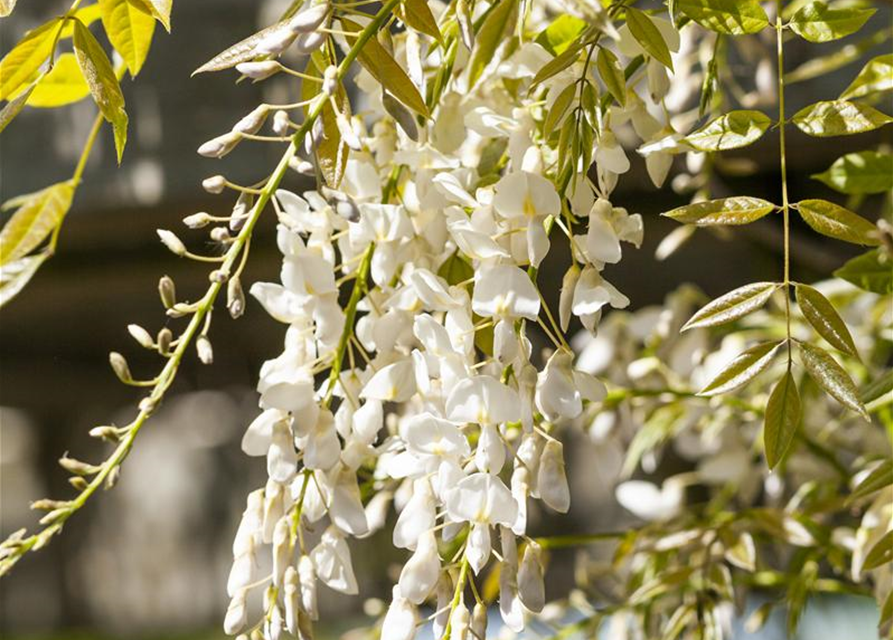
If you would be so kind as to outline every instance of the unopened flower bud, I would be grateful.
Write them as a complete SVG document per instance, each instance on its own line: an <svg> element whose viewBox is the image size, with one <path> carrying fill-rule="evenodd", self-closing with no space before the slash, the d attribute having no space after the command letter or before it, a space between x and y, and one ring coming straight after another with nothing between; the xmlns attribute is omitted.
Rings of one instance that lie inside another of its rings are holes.
<svg viewBox="0 0 893 640"><path fill-rule="evenodd" d="M43 526L48 526L55 523L70 512L69 507L59 508L48 513L39 520L39 524ZM31 550L37 550L39 546L35 545Z"/></svg>
<svg viewBox="0 0 893 640"><path fill-rule="evenodd" d="M334 95L337 89L337 68L333 65L329 65L325 70L323 76L322 91L325 95L330 96Z"/></svg>
<svg viewBox="0 0 893 640"><path fill-rule="evenodd" d="M151 413L155 408L157 406L157 402L150 397L145 397L139 402L138 407L141 412Z"/></svg>
<svg viewBox="0 0 893 640"><path fill-rule="evenodd" d="M79 491L83 491L88 488L89 484L83 477L79 476L73 476L68 479L69 483L75 490Z"/></svg>
<svg viewBox="0 0 893 640"><path fill-rule="evenodd" d="M235 319L239 317L244 313L246 300L242 286L239 278L236 277L229 280L227 288L227 308L232 318Z"/></svg>
<svg viewBox="0 0 893 640"><path fill-rule="evenodd" d="M159 293L162 303L165 308L171 308L176 302L176 291L174 281L168 276L163 276L160 280L158 285Z"/></svg>
<svg viewBox="0 0 893 640"><path fill-rule="evenodd" d="M89 464L69 457L67 454L58 460L61 467L70 473L81 476L86 475L92 475L96 473L100 470L99 466Z"/></svg>
<svg viewBox="0 0 893 640"><path fill-rule="evenodd" d="M229 242L232 239L228 229L225 227L216 227L210 231L210 235L211 239L216 242L223 243Z"/></svg>
<svg viewBox="0 0 893 640"><path fill-rule="evenodd" d="M535 542L531 540L526 547L518 572L517 579L519 596L523 604L532 611L537 613L541 611L545 604L543 569L541 557L541 547Z"/></svg>
<svg viewBox="0 0 893 640"><path fill-rule="evenodd" d="M192 305L184 303L175 303L165 314L172 318L178 318L186 316L195 311L195 307Z"/></svg>
<svg viewBox="0 0 893 640"><path fill-rule="evenodd" d="M267 61L247 62L240 63L236 65L236 70L243 75L255 81L263 80L279 72L282 67L280 63L274 60L265 60Z"/></svg>
<svg viewBox="0 0 893 640"><path fill-rule="evenodd" d="M204 365L210 365L213 361L213 349L210 340L205 336L203 335L198 337L196 344L196 348L199 359Z"/></svg>
<svg viewBox="0 0 893 640"><path fill-rule="evenodd" d="M315 620L318 616L317 589L315 569L312 561L308 555L302 555L298 563L298 569L299 581L301 589L301 605L303 610L307 612L310 617Z"/></svg>
<svg viewBox="0 0 893 640"><path fill-rule="evenodd" d="M66 507L68 503L67 502L45 498L34 501L29 505L32 510L51 511L61 509Z"/></svg>
<svg viewBox="0 0 893 640"><path fill-rule="evenodd" d="M562 443L550 438L543 451L539 465L537 483L541 498L550 508L561 513L566 513L570 505L570 494L565 469Z"/></svg>
<svg viewBox="0 0 893 640"><path fill-rule="evenodd" d="M117 352L111 352L109 355L109 361L112 368L119 380L125 383L128 383L132 381L131 373L127 362L123 355Z"/></svg>
<svg viewBox="0 0 893 640"><path fill-rule="evenodd" d="M120 431L118 428L111 426L106 425L94 427L89 432L90 437L100 438L107 441L116 442L120 440Z"/></svg>
<svg viewBox="0 0 893 640"><path fill-rule="evenodd" d="M324 33L314 31L309 33L303 33L298 36L295 45L299 53L304 54L309 54L317 50L325 42L326 34Z"/></svg>
<svg viewBox="0 0 893 640"><path fill-rule="evenodd" d="M182 256L187 253L187 249L181 240L171 231L163 229L158 229L157 234L164 245L173 253L178 256Z"/></svg>
<svg viewBox="0 0 893 640"><path fill-rule="evenodd" d="M159 331L156 340L159 352L163 355L169 353L171 343L173 339L172 333L169 328L164 328Z"/></svg>
<svg viewBox="0 0 893 640"><path fill-rule="evenodd" d="M228 274L224 270L220 269L215 269L209 273L209 280L214 283L218 283L221 284L226 282L228 278Z"/></svg>
<svg viewBox="0 0 893 640"><path fill-rule="evenodd" d="M296 34L287 28L276 29L261 39L255 47L255 51L260 55L264 55L277 56L285 50L295 40Z"/></svg>
<svg viewBox="0 0 893 640"><path fill-rule="evenodd" d="M460 602L453 611L450 618L450 625L451 629L450 640L467 640L470 622L470 615L468 610L464 603Z"/></svg>
<svg viewBox="0 0 893 640"><path fill-rule="evenodd" d="M246 134L254 134L261 128L266 120L270 110L268 106L262 104L253 110L236 123L232 130L235 132Z"/></svg>
<svg viewBox="0 0 893 640"><path fill-rule="evenodd" d="M314 175L314 165L309 161L294 157L289 159L289 168L302 175L306 175L310 176Z"/></svg>
<svg viewBox="0 0 893 640"><path fill-rule="evenodd" d="M482 603L478 601L473 610L471 624L471 632L477 638L486 639L487 619L488 614L486 606Z"/></svg>
<svg viewBox="0 0 893 640"><path fill-rule="evenodd" d="M291 635L296 636L298 632L300 609L300 590L297 571L293 566L288 566L285 571L283 581L283 598L285 606L285 622L287 630Z"/></svg>
<svg viewBox="0 0 893 640"><path fill-rule="evenodd" d="M222 158L235 148L242 139L241 134L236 132L230 132L214 138L204 143L198 148L197 153L205 157L214 158Z"/></svg>
<svg viewBox="0 0 893 640"><path fill-rule="evenodd" d="M328 14L329 8L328 2L323 2L298 13L289 21L288 27L293 33L298 34L313 32L324 22Z"/></svg>
<svg viewBox="0 0 893 640"><path fill-rule="evenodd" d="M227 187L227 182L223 175L216 175L205 179L202 183L202 187L209 193L214 194L220 194Z"/></svg>
<svg viewBox="0 0 893 640"><path fill-rule="evenodd" d="M106 478L105 485L106 489L111 489L115 487L117 483L120 478L121 470L121 466L114 466Z"/></svg>
<svg viewBox="0 0 893 640"><path fill-rule="evenodd" d="M290 126L290 119L288 113L283 110L278 110L274 115L272 128L275 134L279 136L285 136L288 134Z"/></svg>
<svg viewBox="0 0 893 640"><path fill-rule="evenodd" d="M227 609L224 621L224 632L228 635L233 635L239 632L245 625L247 621L246 591L243 589L238 591L232 599Z"/></svg>
<svg viewBox="0 0 893 640"><path fill-rule="evenodd" d="M362 151L362 143L353 128L351 123L343 113L337 111L336 116L336 124L343 142L351 149L357 151Z"/></svg>
<svg viewBox="0 0 893 640"><path fill-rule="evenodd" d="M154 348L154 342L148 331L139 325L135 324L129 324L127 328L129 333L140 346L149 349Z"/></svg>
<svg viewBox="0 0 893 640"><path fill-rule="evenodd" d="M249 217L254 202L254 198L253 194L243 192L240 195L233 209L229 224L230 230L236 233L240 231Z"/></svg>

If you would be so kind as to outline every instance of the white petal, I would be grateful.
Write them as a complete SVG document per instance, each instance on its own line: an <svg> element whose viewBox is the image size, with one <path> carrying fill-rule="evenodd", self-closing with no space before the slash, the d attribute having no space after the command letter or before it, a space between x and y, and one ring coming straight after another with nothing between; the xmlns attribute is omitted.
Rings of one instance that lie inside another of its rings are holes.
<svg viewBox="0 0 893 640"><path fill-rule="evenodd" d="M479 269L475 274L475 285L472 303L474 312L484 317L523 317L535 321L540 311L540 299L537 291L526 272L513 265L496 265L488 268Z"/></svg>

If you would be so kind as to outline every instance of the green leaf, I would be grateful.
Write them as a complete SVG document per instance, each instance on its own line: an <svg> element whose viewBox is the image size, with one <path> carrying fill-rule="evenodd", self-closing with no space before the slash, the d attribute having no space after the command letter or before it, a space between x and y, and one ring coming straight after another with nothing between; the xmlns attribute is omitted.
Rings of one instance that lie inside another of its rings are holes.
<svg viewBox="0 0 893 640"><path fill-rule="evenodd" d="M868 404L884 396L893 392L893 369L889 369L884 373L863 387L860 392L860 399L864 404ZM893 400L893 395L891 395L889 400Z"/></svg>
<svg viewBox="0 0 893 640"><path fill-rule="evenodd" d="M474 277L474 270L471 264L465 258L461 256L457 250L442 264L438 270L437 275L445 279L449 285L454 286L467 281Z"/></svg>
<svg viewBox="0 0 893 640"><path fill-rule="evenodd" d="M862 97L873 93L893 90L893 54L886 54L875 58L868 62L849 86L841 95L840 99L848 99Z"/></svg>
<svg viewBox="0 0 893 640"><path fill-rule="evenodd" d="M762 307L779 287L778 283L766 282L758 282L749 284L736 289L714 300L701 309L682 327L683 331L694 328L711 327L727 323L745 316Z"/></svg>
<svg viewBox="0 0 893 640"><path fill-rule="evenodd" d="M823 2L816 1L805 5L796 12L789 23L792 30L806 40L815 43L824 43L847 36L858 31L877 10L854 7L846 7L839 9L832 8Z"/></svg>
<svg viewBox="0 0 893 640"><path fill-rule="evenodd" d="M562 14L536 37L535 42L539 44L555 57L570 47L586 30L589 25L584 21L569 14Z"/></svg>
<svg viewBox="0 0 893 640"><path fill-rule="evenodd" d="M843 368L828 352L821 348L804 342L799 343L801 359L811 378L832 397L846 407L861 415L864 419L869 420L865 407L859 399L856 387L849 375Z"/></svg>
<svg viewBox="0 0 893 640"><path fill-rule="evenodd" d="M103 116L113 127L118 163L120 164L126 142L128 118L124 108L124 98L115 72L105 52L96 39L82 23L76 21L73 41L76 58L93 97Z"/></svg>
<svg viewBox="0 0 893 640"><path fill-rule="evenodd" d="M316 141L315 150L318 165L327 185L332 188L337 189L343 177L350 150L342 139L337 123L337 116L329 100L319 116L322 127L322 134L320 139ZM313 77L322 78L324 69L329 65L328 55L321 49L309 57L304 73ZM319 93L321 85L316 82L301 82L301 101L311 100ZM349 116L350 112L350 104L342 84L338 83L335 95L335 100L342 112ZM304 108L305 115L311 110L309 105Z"/></svg>
<svg viewBox="0 0 893 640"><path fill-rule="evenodd" d="M893 155L871 151L864 151L845 155L834 162L825 172L810 176L826 184L829 187L845 194L866 194L883 193L893 188Z"/></svg>
<svg viewBox="0 0 893 640"><path fill-rule="evenodd" d="M241 63L253 60L258 57L257 46L264 39L288 28L288 20L283 20L260 31L232 45L192 72L192 76L207 72L215 72L232 68Z"/></svg>
<svg viewBox="0 0 893 640"><path fill-rule="evenodd" d="M75 103L90 95L90 91L73 53L65 53L57 57L52 70L41 79L28 100L28 106L44 108L50 108Z"/></svg>
<svg viewBox="0 0 893 640"><path fill-rule="evenodd" d="M876 246L880 243L876 226L857 214L831 202L819 199L811 199L798 202L796 207L801 217L813 230L824 235L840 240L856 244L871 246Z"/></svg>
<svg viewBox="0 0 893 640"><path fill-rule="evenodd" d="M74 13L74 17L83 24L88 27L101 18L101 13L100 8L98 4L91 4L79 9ZM64 24L59 37L60 40L73 38L75 20L67 20Z"/></svg>
<svg viewBox="0 0 893 640"><path fill-rule="evenodd" d="M801 311L806 319L819 335L838 350L854 357L859 358L858 353L852 337L845 323L827 298L814 288L800 283L795 283L795 295Z"/></svg>
<svg viewBox="0 0 893 640"><path fill-rule="evenodd" d="M404 0L403 5L403 19L406 24L418 32L429 36L435 39L438 43L443 43L443 37L436 20L430 9L427 0Z"/></svg>
<svg viewBox="0 0 893 640"><path fill-rule="evenodd" d="M768 26L769 22L767 15L757 0L677 0L676 5L679 10L704 28L723 34L738 35L756 33Z"/></svg>
<svg viewBox="0 0 893 640"><path fill-rule="evenodd" d="M802 109L795 114L791 120L800 130L809 135L817 137L827 137L857 134L873 130L892 122L893 118L865 104L841 100L817 102Z"/></svg>
<svg viewBox="0 0 893 640"><path fill-rule="evenodd" d="M168 33L171 29L170 16L173 0L131 0L135 6L152 16L160 22Z"/></svg>
<svg viewBox="0 0 893 640"><path fill-rule="evenodd" d="M37 86L37 84L43 76L41 75L24 90L6 104L0 112L0 132L2 132L22 110Z"/></svg>
<svg viewBox="0 0 893 640"><path fill-rule="evenodd" d="M893 530L889 530L874 545L866 556L861 568L865 571L869 571L880 567L887 564L893 563Z"/></svg>
<svg viewBox="0 0 893 640"><path fill-rule="evenodd" d="M656 60L672 71L673 65L668 45L659 31L647 14L632 7L626 7L626 19L631 34L647 53Z"/></svg>
<svg viewBox="0 0 893 640"><path fill-rule="evenodd" d="M51 55L56 34L60 26L61 19L56 18L37 28L26 33L22 40L0 61L0 100L7 99L32 81L34 76Z"/></svg>
<svg viewBox="0 0 893 640"><path fill-rule="evenodd" d="M155 19L143 9L138 7L133 0L99 0L102 22L109 40L124 60L132 77L137 75L142 67L148 54L151 44L155 26Z"/></svg>
<svg viewBox="0 0 893 640"><path fill-rule="evenodd" d="M49 257L48 253L43 252L25 257L5 265L0 271L0 309L4 306L25 287L44 261Z"/></svg>
<svg viewBox="0 0 893 640"><path fill-rule="evenodd" d="M766 409L763 436L765 453L768 466L771 470L784 458L793 440L800 422L801 412L801 405L799 393L790 370L789 369L772 390Z"/></svg>
<svg viewBox="0 0 893 640"><path fill-rule="evenodd" d="M360 63L385 89L406 106L427 118L429 113L424 101L418 90L407 74L374 36L368 40L361 50L357 58ZM363 30L362 26L342 17L338 17L346 31L358 34ZM347 36L348 43L352 46L357 40L356 35Z"/></svg>
<svg viewBox="0 0 893 640"><path fill-rule="evenodd" d="M847 281L864 290L884 295L893 293L893 265L881 250L872 250L868 252L850 260L834 272L834 276Z"/></svg>
<svg viewBox="0 0 893 640"><path fill-rule="evenodd" d="M889 39L891 35L891 29L882 29L856 43L847 44L830 54L818 57L809 57L804 63L785 75L786 84L791 84L815 78L832 72L862 58L865 53Z"/></svg>
<svg viewBox="0 0 893 640"><path fill-rule="evenodd" d="M543 134L544 138L548 138L554 129L561 121L576 94L577 83L572 82L561 91L553 103L546 116L543 127Z"/></svg>
<svg viewBox="0 0 893 640"><path fill-rule="evenodd" d="M737 356L707 385L697 394L701 396L710 396L722 394L742 386L754 378L767 368L774 358L783 343L782 341L776 341L759 344L743 352Z"/></svg>
<svg viewBox="0 0 893 640"><path fill-rule="evenodd" d="M468 87L473 87L485 69L493 60L500 44L512 37L512 32L514 28L517 16L518 0L500 0L487 14L480 29L475 37L474 46L469 63Z"/></svg>
<svg viewBox="0 0 893 640"><path fill-rule="evenodd" d="M772 123L771 119L760 111L746 110L736 110L715 119L700 129L687 136L683 141L700 151L715 151L741 148L753 143L761 137Z"/></svg>
<svg viewBox="0 0 893 640"><path fill-rule="evenodd" d="M683 223L701 226L726 225L741 225L750 223L763 217L776 209L776 205L765 200L747 196L740 196L694 203L674 209L661 215Z"/></svg>
<svg viewBox="0 0 893 640"><path fill-rule="evenodd" d="M597 59L597 70L608 91L620 106L625 106L626 102L626 81L623 68L615 54L606 48L599 48Z"/></svg>
<svg viewBox="0 0 893 640"><path fill-rule="evenodd" d="M74 187L71 182L61 182L46 188L34 194L20 206L0 232L0 265L6 265L23 257L39 245L60 223L71 206L74 191Z"/></svg>
<svg viewBox="0 0 893 640"><path fill-rule="evenodd" d="M888 486L893 485L893 459L887 458L880 462L855 488L847 499L849 505L858 500L866 497Z"/></svg>

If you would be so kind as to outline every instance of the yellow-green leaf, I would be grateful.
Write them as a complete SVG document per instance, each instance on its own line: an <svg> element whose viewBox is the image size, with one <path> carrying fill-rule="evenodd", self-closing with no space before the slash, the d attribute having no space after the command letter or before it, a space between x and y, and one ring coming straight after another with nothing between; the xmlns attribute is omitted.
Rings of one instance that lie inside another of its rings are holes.
<svg viewBox="0 0 893 640"><path fill-rule="evenodd" d="M588 26L587 22L569 14L562 14L549 24L549 26L538 34L534 41L555 56L559 55L574 43L586 30Z"/></svg>
<svg viewBox="0 0 893 640"><path fill-rule="evenodd" d="M795 114L791 120L801 131L815 137L826 137L856 134L873 130L892 122L893 118L866 104L841 100L817 102L802 109Z"/></svg>
<svg viewBox="0 0 893 640"><path fill-rule="evenodd" d="M83 76L74 53L64 53L57 58L51 71L40 80L27 102L28 106L48 108L61 106L77 102L90 95L89 88Z"/></svg>
<svg viewBox="0 0 893 640"><path fill-rule="evenodd" d="M404 0L403 7L403 19L406 24L415 30L426 35L430 36L442 44L443 38L436 20L426 0Z"/></svg>
<svg viewBox="0 0 893 640"><path fill-rule="evenodd" d="M535 87L539 84L559 73L576 62L588 39L588 32L587 37L581 38L573 43L561 53L541 67L531 82L531 88Z"/></svg>
<svg viewBox="0 0 893 640"><path fill-rule="evenodd" d="M893 262L888 258L883 250L878 249L867 252L848 261L840 268L834 272L834 276L847 281L864 290L884 295L893 293Z"/></svg>
<svg viewBox="0 0 893 640"><path fill-rule="evenodd" d="M427 118L429 114L426 105L417 88L406 73L376 38L370 38L359 54L357 58L360 63L376 80L396 98L406 106ZM340 17L342 24L346 31L357 34L363 29L360 25L347 19ZM354 35L347 36L348 43L352 46L358 38Z"/></svg>
<svg viewBox="0 0 893 640"><path fill-rule="evenodd" d="M877 10L873 9L854 7L832 8L823 2L815 1L801 7L794 15L789 23L792 30L804 39L814 43L823 43L844 37L858 31Z"/></svg>
<svg viewBox="0 0 893 640"><path fill-rule="evenodd" d="M71 205L74 191L74 187L71 182L61 182L37 192L20 206L0 232L0 265L5 265L25 256L40 244L58 225L64 217Z"/></svg>
<svg viewBox="0 0 893 640"><path fill-rule="evenodd" d="M0 131L1 133L22 110L42 77L42 73L37 79L15 97L6 104L0 112Z"/></svg>
<svg viewBox="0 0 893 640"><path fill-rule="evenodd" d="M888 486L893 485L893 459L886 458L870 471L859 483L847 499L847 503L851 503L855 501L868 496Z"/></svg>
<svg viewBox="0 0 893 640"><path fill-rule="evenodd" d="M113 125L118 162L120 163L126 142L128 118L124 108L124 98L116 74L105 52L96 39L82 23L76 21L73 41L76 58L92 95L104 118Z"/></svg>
<svg viewBox="0 0 893 640"><path fill-rule="evenodd" d="M39 69L48 59L52 52L55 37L60 27L61 19L56 18L37 28L26 33L22 40L0 61L0 100L7 99L32 81Z"/></svg>
<svg viewBox="0 0 893 640"><path fill-rule="evenodd" d="M4 306L25 287L41 265L50 255L46 252L30 255L5 265L0 271L0 309Z"/></svg>
<svg viewBox="0 0 893 640"><path fill-rule="evenodd" d="M886 54L875 58L868 62L849 86L841 95L840 99L848 99L862 97L873 93L893 90L893 54Z"/></svg>
<svg viewBox="0 0 893 640"><path fill-rule="evenodd" d="M645 51L649 55L669 69L674 70L669 48L662 35L647 14L632 7L626 7L626 13L627 25L632 35Z"/></svg>
<svg viewBox="0 0 893 640"><path fill-rule="evenodd" d="M800 398L795 381L789 369L772 390L766 409L763 436L765 453L768 466L771 470L784 458L793 440L800 422L801 408Z"/></svg>
<svg viewBox="0 0 893 640"><path fill-rule="evenodd" d="M170 16L173 0L132 0L135 6L152 16L160 22L161 22L166 31L170 32Z"/></svg>
<svg viewBox="0 0 893 640"><path fill-rule="evenodd" d="M468 87L473 87L485 69L494 59L498 46L512 36L512 32L517 16L518 0L500 0L486 16L482 25L475 37L474 46L469 63Z"/></svg>
<svg viewBox="0 0 893 640"><path fill-rule="evenodd" d="M568 85L559 93L548 112L544 121L543 130L543 134L545 138L549 137L554 129L562 120L576 94L577 84L572 82Z"/></svg>
<svg viewBox="0 0 893 640"><path fill-rule="evenodd" d="M815 57L810 57L803 63L785 75L786 84L791 84L815 78L832 72L862 58L864 54L889 39L893 33L892 29L881 29L856 43L848 43L828 55Z"/></svg>
<svg viewBox="0 0 893 640"><path fill-rule="evenodd" d="M893 154L870 151L864 151L845 155L834 162L825 172L811 176L834 190L847 194L864 194L883 193L893 188Z"/></svg>
<svg viewBox="0 0 893 640"><path fill-rule="evenodd" d="M727 293L711 302L694 314L682 328L683 331L694 328L712 327L733 321L749 314L763 306L780 286L776 283L768 282L759 282L746 285Z"/></svg>
<svg viewBox="0 0 893 640"><path fill-rule="evenodd" d="M844 353L859 358L858 353L852 337L845 323L834 308L830 301L815 288L797 282L795 286L796 299L803 315L820 336L837 349Z"/></svg>
<svg viewBox="0 0 893 640"><path fill-rule="evenodd" d="M847 242L868 246L877 246L880 242L876 226L857 214L831 202L819 199L809 199L797 203L796 207L801 217L813 230L824 235Z"/></svg>
<svg viewBox="0 0 893 640"><path fill-rule="evenodd" d="M74 17L83 24L88 27L101 18L101 13L100 8L98 4L91 4L84 7L80 8L74 13ZM60 39L69 39L73 37L75 20L67 20L64 25L60 34Z"/></svg>
<svg viewBox="0 0 893 640"><path fill-rule="evenodd" d="M865 571L876 569L884 565L893 563L893 530L888 530L874 545L865 557L861 569Z"/></svg>
<svg viewBox="0 0 893 640"><path fill-rule="evenodd" d="M131 76L137 76L148 54L150 48L155 26L155 19L143 9L137 7L134 0L99 0L98 5L101 11L102 22L109 40L125 61Z"/></svg>
<svg viewBox="0 0 893 640"><path fill-rule="evenodd" d="M599 52L597 58L597 70L608 91L614 98L620 106L625 106L626 102L626 83L624 71L616 55L606 48L599 48Z"/></svg>
<svg viewBox="0 0 893 640"><path fill-rule="evenodd" d="M342 139L337 123L336 115L331 102L327 102L319 116L321 123L321 138L315 141L315 151L319 168L328 186L337 189L343 177L350 150ZM318 51L309 58L305 73L313 77L322 78L322 69L326 68L329 62L324 51ZM339 82L335 94L335 100L341 110L349 117L350 113L350 105L342 85ZM318 94L321 84L314 82L303 82L301 88L302 100L310 100ZM309 109L309 105L305 110L305 116Z"/></svg>
<svg viewBox="0 0 893 640"><path fill-rule="evenodd" d="M859 398L856 386L848 374L843 368L828 352L821 348L801 341L799 345L801 358L804 366L812 379L828 394L846 407L859 414L868 421L869 417L866 410Z"/></svg>
<svg viewBox="0 0 893 640"><path fill-rule="evenodd" d="M684 14L705 28L722 34L737 35L755 33L766 27L769 23L767 15L757 0L677 0L676 7Z"/></svg>
<svg viewBox="0 0 893 640"><path fill-rule="evenodd" d="M774 358L783 342L778 341L759 344L743 352L737 356L697 394L703 396L710 396L722 394L740 387L754 378L767 368Z"/></svg>
<svg viewBox="0 0 893 640"><path fill-rule="evenodd" d="M683 141L700 151L715 151L741 148L753 143L761 137L772 123L771 119L760 111L750 110L736 110L715 119L700 129L688 135Z"/></svg>
<svg viewBox="0 0 893 640"><path fill-rule="evenodd" d="M746 196L739 196L695 203L676 208L662 215L683 223L701 226L726 225L741 225L750 223L765 216L777 208L775 204L762 199Z"/></svg>

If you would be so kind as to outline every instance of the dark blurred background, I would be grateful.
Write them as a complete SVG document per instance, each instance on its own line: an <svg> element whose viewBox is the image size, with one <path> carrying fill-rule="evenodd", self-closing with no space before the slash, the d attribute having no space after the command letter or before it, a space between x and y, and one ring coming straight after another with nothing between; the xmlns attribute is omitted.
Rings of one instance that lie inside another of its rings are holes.
<svg viewBox="0 0 893 640"><path fill-rule="evenodd" d="M234 82L235 74L190 76L190 72L229 44L274 21L285 0L261 4L239 0L180 0L174 3L172 34L157 30L148 62L137 80L123 83L132 127L123 166L116 168L110 132L104 129L61 235L58 252L0 316L0 536L37 523L28 502L39 497L69 495L70 489L56 461L62 453L97 461L106 449L85 435L95 424L130 421L139 392L118 383L106 362L109 350L125 352L136 375L154 375L159 362L136 347L124 328L133 321L155 331L167 323L155 291L160 274L175 278L181 298L195 298L206 289L207 271L199 265L173 257L157 240L155 228L182 230L181 218L193 212L222 210L228 202L204 194L199 181L221 170L237 182L253 182L280 157L276 147L246 142L223 162L194 155L200 143L225 131L277 88ZM237 322L218 312L212 332L216 361L209 367L187 358L162 410L142 431L116 490L94 497L47 549L24 559L0 585L0 635L10 638L67 630L84 630L84 637L172 637L220 628L232 539L247 492L264 482L264 461L246 458L238 447L242 432L257 410L253 389L261 362L280 353L284 329L250 300L247 315ZM657 215L690 199L652 186L640 157L629 151L634 170L622 177L613 202L645 217L646 240L641 250L625 249L622 264L608 268L605 275L639 307L658 303L680 283L693 282L714 296L745 282L781 277L781 228L772 216L726 236L700 232L667 261L655 260L656 245L678 225ZM4 200L70 177L96 109L89 100L53 111L27 109L3 135L0 144L0 195ZM890 143L888 131L829 141L808 137L790 127L789 165L791 198L818 197L844 201L808 176L825 170L842 153ZM740 157L753 165L751 176L712 176L714 196L749 194L780 202L776 131L772 131ZM565 530L616 529L627 521L594 470L572 476L585 508L539 526ZM855 253L794 224L793 278L807 280L824 277ZM352 546L364 597L388 597L387 562L402 560L386 541L374 538ZM831 76L790 86L789 113L808 103L837 96L869 57L891 51L888 40ZM0 21L0 50L5 54L28 28L67 8L67 1L21 1L12 17ZM244 282L277 279L280 257L275 247L273 216L265 217L257 230ZM543 269L544 291L556 298L566 258L557 247ZM787 68L840 46L841 42L818 46L789 46ZM362 616L363 599L330 597L323 606ZM570 582L570 556L553 577L556 591ZM890 26L888 10L870 21L865 34ZM751 71L743 60L735 72L746 77ZM300 180L292 173L287 186L300 190ZM183 231L180 237L196 243L201 236ZM774 104L759 107L774 116Z"/></svg>

